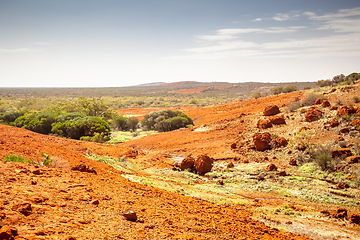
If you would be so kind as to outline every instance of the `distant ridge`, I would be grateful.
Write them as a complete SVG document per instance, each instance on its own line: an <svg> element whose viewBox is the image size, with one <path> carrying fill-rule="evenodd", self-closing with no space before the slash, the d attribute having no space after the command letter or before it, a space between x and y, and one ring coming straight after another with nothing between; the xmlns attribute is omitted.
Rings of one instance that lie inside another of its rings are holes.
<svg viewBox="0 0 360 240"><path fill-rule="evenodd" d="M137 85L136 86L146 87L149 86L157 86L167 84L166 82L152 82L154 83L149 83Z"/></svg>

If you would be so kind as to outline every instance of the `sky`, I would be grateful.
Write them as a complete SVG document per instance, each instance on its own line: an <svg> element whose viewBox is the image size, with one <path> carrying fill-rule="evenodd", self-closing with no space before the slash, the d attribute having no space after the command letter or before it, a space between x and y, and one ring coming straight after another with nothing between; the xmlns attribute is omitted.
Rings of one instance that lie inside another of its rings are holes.
<svg viewBox="0 0 360 240"><path fill-rule="evenodd" d="M0 87L121 87L156 82L198 81L205 82L278 82L315 81L323 79L329 79L338 74L349 74L353 72L360 72L360 0L354 0L200 0L0 0Z"/></svg>

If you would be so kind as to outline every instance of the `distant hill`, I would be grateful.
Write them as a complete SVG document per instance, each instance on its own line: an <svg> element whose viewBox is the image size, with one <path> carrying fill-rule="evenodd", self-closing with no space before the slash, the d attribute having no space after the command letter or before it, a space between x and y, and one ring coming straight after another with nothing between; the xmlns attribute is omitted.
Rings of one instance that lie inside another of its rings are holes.
<svg viewBox="0 0 360 240"><path fill-rule="evenodd" d="M298 90L302 90L305 88L312 88L316 87L316 82L299 82L277 83L250 82L240 83L215 82L180 81L172 83L156 82L134 86L126 87L87 88L0 88L0 97L21 97L25 98L30 97L81 97L79 96L88 97L123 97L127 96L132 97L158 97L195 96L199 98L214 97L238 98L239 97L250 97L254 92L258 91L264 94L269 93L270 89L274 87L292 85L296 86Z"/></svg>

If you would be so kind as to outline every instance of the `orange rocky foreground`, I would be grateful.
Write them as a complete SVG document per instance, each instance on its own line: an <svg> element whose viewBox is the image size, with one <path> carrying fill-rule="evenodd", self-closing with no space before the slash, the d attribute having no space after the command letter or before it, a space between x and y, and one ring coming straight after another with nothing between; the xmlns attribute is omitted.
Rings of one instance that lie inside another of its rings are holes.
<svg viewBox="0 0 360 240"><path fill-rule="evenodd" d="M261 152L254 150L253 139L258 120L264 118L263 111L266 106L275 104L281 108L303 97L303 91L266 98L224 104L219 106L199 108L191 107L183 107L179 109L194 119L194 128L152 135L144 138L116 145L108 145L65 139L38 134L22 129L0 125L0 160L7 155L21 155L28 159L40 161L42 152L50 155L53 162L53 167L38 166L26 163L0 162L0 235L0 239L190 239L308 239L305 237L271 228L252 218L256 207L263 204L280 205L284 204L284 200L265 201L254 201L250 204L232 205L219 205L131 182L122 177L122 173L108 165L88 159L87 154L111 156L117 158L125 156L145 167L173 168L174 158L207 155L217 162L234 163L239 167L247 168L249 164L258 163L265 168L270 162L283 170L289 163L280 160L275 157L283 150L277 149ZM287 124L282 127L274 127L269 130L272 134L288 139L290 134L304 127L316 128L317 134L314 140L326 141L340 137L333 131L324 131L319 121L309 122L302 121L303 116L288 113L284 115ZM323 220L315 222L302 218L292 220L302 223L308 222L303 228L319 226L326 230L335 229L344 230L342 223L334 225ZM152 111L152 109L127 109L118 112L131 115L140 115ZM353 236L360 232L355 227Z"/></svg>
<svg viewBox="0 0 360 240"><path fill-rule="evenodd" d="M37 134L26 130L0 125L0 158L10 154L16 154L37 160L41 152L45 152L57 157L56 168L52 167L39 166L27 163L0 162L0 227L0 233L1 239L307 239L304 237L280 231L266 226L262 223L251 219L251 213L246 205L232 206L221 206L211 203L130 182L122 177L120 172L107 165L90 160L84 157L85 152L90 150L98 154L103 154L107 152L120 155L127 153L128 149L117 146L110 146L64 139ZM129 209L135 212L137 221L126 220L122 213ZM84 172L70 169L80 169L79 164L96 171L92 173Z"/></svg>

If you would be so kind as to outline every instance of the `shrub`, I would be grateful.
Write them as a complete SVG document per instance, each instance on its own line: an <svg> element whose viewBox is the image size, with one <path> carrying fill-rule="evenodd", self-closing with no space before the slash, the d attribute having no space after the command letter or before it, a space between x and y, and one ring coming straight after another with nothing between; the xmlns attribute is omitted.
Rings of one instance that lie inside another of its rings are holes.
<svg viewBox="0 0 360 240"><path fill-rule="evenodd" d="M162 111L153 112L144 116L145 117L141 122L142 125L147 128L151 130L156 130L161 132L170 131L185 127L189 125L193 125L193 123L192 119L185 114L179 111L166 110Z"/></svg>
<svg viewBox="0 0 360 240"><path fill-rule="evenodd" d="M287 112L293 112L300 108L301 106L299 102L293 102L289 104L288 105L286 109Z"/></svg>
<svg viewBox="0 0 360 240"><path fill-rule="evenodd" d="M301 104L303 106L310 106L314 105L316 100L319 99L325 99L325 97L323 95L319 94L311 93L309 93L302 99Z"/></svg>
<svg viewBox="0 0 360 240"><path fill-rule="evenodd" d="M332 86L333 82L330 80L319 80L316 84L320 87Z"/></svg>
<svg viewBox="0 0 360 240"><path fill-rule="evenodd" d="M309 149L310 158L319 166L321 170L326 171L331 171L335 170L336 166L336 159L335 161L332 157L331 151L329 146L325 145L312 145Z"/></svg>
<svg viewBox="0 0 360 240"><path fill-rule="evenodd" d="M5 112L1 112L0 115L0 124L11 124L9 123L13 122L19 117L24 115L24 113L20 112L11 111L7 111Z"/></svg>
<svg viewBox="0 0 360 240"><path fill-rule="evenodd" d="M2 160L5 162L29 162L29 163L34 161L30 160L25 160L23 156L19 155L8 155Z"/></svg>
<svg viewBox="0 0 360 240"><path fill-rule="evenodd" d="M284 87L283 92L283 93L287 93L297 91L298 90L297 86L293 85L288 85Z"/></svg>
<svg viewBox="0 0 360 240"><path fill-rule="evenodd" d="M48 134L50 133L52 128L52 124L56 122L56 113L48 111L44 111L42 112L38 112L27 114L23 116L18 117L14 122L14 126L24 128L35 132L44 134Z"/></svg>
<svg viewBox="0 0 360 240"><path fill-rule="evenodd" d="M252 97L256 99L260 98L261 96L262 98L262 93L259 91L257 91L253 93Z"/></svg>
<svg viewBox="0 0 360 240"><path fill-rule="evenodd" d="M108 137L110 132L110 128L108 123L102 119L98 117L84 117L80 118L77 118L63 122L59 122L54 125L51 131L53 133L60 136L67 137L80 140L82 136L94 137L96 133L101 134L103 133L103 137Z"/></svg>
<svg viewBox="0 0 360 240"><path fill-rule="evenodd" d="M270 91L273 95L277 95L283 93L284 88L281 86L277 87L274 87L270 89Z"/></svg>

